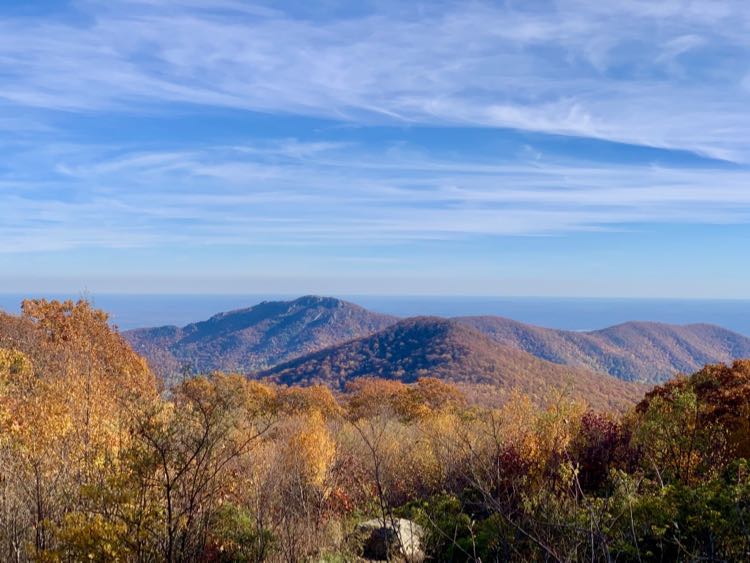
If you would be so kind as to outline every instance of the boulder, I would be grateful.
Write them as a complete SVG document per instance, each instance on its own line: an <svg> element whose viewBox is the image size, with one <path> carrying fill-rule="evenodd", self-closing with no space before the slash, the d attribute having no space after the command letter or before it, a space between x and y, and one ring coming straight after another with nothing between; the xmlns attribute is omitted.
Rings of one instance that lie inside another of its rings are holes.
<svg viewBox="0 0 750 563"><path fill-rule="evenodd" d="M422 544L422 539L424 535L422 527L410 520L401 518L385 519L378 518L360 523L357 527L357 535L364 538L362 549L362 555L365 559L374 560L401 559L413 563L419 563L423 561L425 556Z"/></svg>

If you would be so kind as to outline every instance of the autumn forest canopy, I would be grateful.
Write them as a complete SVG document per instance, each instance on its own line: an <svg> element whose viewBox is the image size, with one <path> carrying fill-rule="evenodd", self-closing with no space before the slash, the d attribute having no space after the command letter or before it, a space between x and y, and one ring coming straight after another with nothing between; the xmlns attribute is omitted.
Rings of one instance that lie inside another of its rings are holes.
<svg viewBox="0 0 750 563"><path fill-rule="evenodd" d="M498 406L482 406L457 387L437 377L422 377L411 383L363 376L352 380L342 391L320 385L290 386L222 372L190 376L166 385L109 325L106 314L83 302L25 301L22 316L0 316L0 559L10 561L351 561L373 548L361 523L377 519L385 527L407 521L419 530L419 549L405 550L404 536L397 534L382 558L445 561L722 561L746 559L750 545L750 361L712 365L654 388L622 412L591 409L584 398L559 389L541 401L512 389Z"/></svg>

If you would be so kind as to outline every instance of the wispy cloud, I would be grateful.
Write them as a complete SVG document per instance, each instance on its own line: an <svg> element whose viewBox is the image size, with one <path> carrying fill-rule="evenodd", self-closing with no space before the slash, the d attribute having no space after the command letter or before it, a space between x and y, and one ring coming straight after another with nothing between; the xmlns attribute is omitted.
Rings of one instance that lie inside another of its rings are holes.
<svg viewBox="0 0 750 563"><path fill-rule="evenodd" d="M148 153L140 151L112 154L109 148L71 145L40 153L15 155L27 173L22 179L0 179L0 204L5 214L0 229L0 252L125 247L236 245L343 247L426 240L459 240L466 237L507 235L522 236L629 229L647 223L725 224L750 222L750 176L745 168L717 166L685 168L644 164L595 164L567 159L547 159L532 150L526 159L482 159L465 154L452 158L438 158L398 145L375 149L347 143L306 143L292 138L243 144L232 148L223 145ZM36 176L29 172L28 160L35 159ZM20 176L11 169L7 176Z"/></svg>
<svg viewBox="0 0 750 563"><path fill-rule="evenodd" d="M122 0L105 3L80 2L77 13L39 21L5 18L0 23L1 98L9 115L18 107L81 112L114 111L163 113L171 102L330 118L355 123L403 123L503 127L681 149L742 162L750 160L746 137L750 124L744 80L750 44L750 13L742 0L684 0L603 2L592 0L563 0L523 3L433 3L416 6L379 2L379 10L338 17L316 18L314 13L240 2L159 2Z"/></svg>

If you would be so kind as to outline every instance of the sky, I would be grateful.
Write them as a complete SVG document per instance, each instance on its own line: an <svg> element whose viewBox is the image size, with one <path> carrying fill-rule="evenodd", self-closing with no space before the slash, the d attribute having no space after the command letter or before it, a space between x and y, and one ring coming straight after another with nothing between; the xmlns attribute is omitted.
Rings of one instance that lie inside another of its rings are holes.
<svg viewBox="0 0 750 563"><path fill-rule="evenodd" d="M555 0L428 2L377 1L255 2L232 0L3 0L0 13L0 292L263 293L514 295L534 296L750 298L750 10L745 1Z"/></svg>

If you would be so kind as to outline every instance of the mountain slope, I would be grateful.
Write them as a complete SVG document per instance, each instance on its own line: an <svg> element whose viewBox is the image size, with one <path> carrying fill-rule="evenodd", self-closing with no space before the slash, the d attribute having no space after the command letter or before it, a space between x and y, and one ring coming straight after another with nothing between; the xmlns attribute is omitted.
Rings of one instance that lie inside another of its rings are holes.
<svg viewBox="0 0 750 563"><path fill-rule="evenodd" d="M395 379L408 383L416 381L419 377L430 376L495 395L501 400L514 388L541 400L553 389L567 389L572 395L585 398L593 405L602 408L620 408L638 399L643 394L643 387L631 384L585 369L566 366L545 361L516 348L500 345L476 331L455 321L431 317L419 317L404 320L373 335L335 346L288 362L257 374L261 378L267 378L279 383L293 385L324 384L335 389L343 389L351 379L369 376Z"/></svg>
<svg viewBox="0 0 750 563"><path fill-rule="evenodd" d="M458 322L481 332L500 344L517 348L540 358L556 363L587 368L612 375L621 379L654 383L664 381L678 372L691 373L707 363L728 362L737 359L750 357L750 338L713 325L699 324L681 326L648 322L630 322L601 330L586 332L563 331L538 327L503 318L489 316L456 318Z"/></svg>
<svg viewBox="0 0 750 563"><path fill-rule="evenodd" d="M169 326L134 330L123 333L136 351L147 357L156 370L164 375L176 374L185 365L197 372L217 370L247 372L267 367L351 339L371 334L395 322L396 318L371 312L354 304L332 298L305 296L292 301L264 302L250 308L218 314L207 320L182 327Z"/></svg>
<svg viewBox="0 0 750 563"><path fill-rule="evenodd" d="M248 372L261 370L348 340L370 335L396 322L397 318L370 312L358 306L338 299L308 296L291 301L265 302L249 308L216 315L208 320L183 327L170 326L130 331L123 333L137 352L144 354L157 372L166 376L178 373L186 366L189 370L202 372L216 370ZM631 322L596 331L578 332L542 328L499 317L457 317L458 322L482 333L498 344L525 352L546 361L608 374L624 380L652 383L661 382L679 372L691 373L708 363L726 362L750 356L750 339L722 328L703 324L680 326L659 323Z"/></svg>

